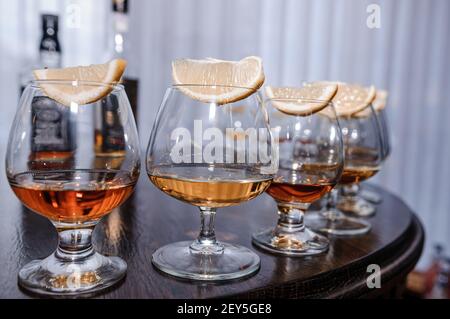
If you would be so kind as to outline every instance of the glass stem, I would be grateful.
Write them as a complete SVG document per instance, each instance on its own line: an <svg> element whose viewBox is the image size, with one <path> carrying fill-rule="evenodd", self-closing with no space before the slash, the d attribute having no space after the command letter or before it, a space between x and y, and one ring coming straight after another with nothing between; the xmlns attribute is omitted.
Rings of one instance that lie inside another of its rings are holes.
<svg viewBox="0 0 450 319"><path fill-rule="evenodd" d="M338 190L335 186L327 195L327 200L325 208L328 211L335 210L337 204L338 196Z"/></svg>
<svg viewBox="0 0 450 319"><path fill-rule="evenodd" d="M341 194L345 197L349 198L353 198L357 196L360 190L360 186L359 183L355 183L351 184L342 186L341 190Z"/></svg>
<svg viewBox="0 0 450 319"><path fill-rule="evenodd" d="M331 221L333 221L341 217L343 217L342 213L337 209L337 206L339 194L339 190L336 185L336 187L331 190L327 195L327 199L326 204L323 208L321 212L320 211L321 216Z"/></svg>
<svg viewBox="0 0 450 319"><path fill-rule="evenodd" d="M301 231L305 228L304 219L304 215L310 204L302 203L304 204L289 205L278 203L278 213L279 217L277 226L275 232L287 233L288 232L296 232Z"/></svg>
<svg viewBox="0 0 450 319"><path fill-rule="evenodd" d="M92 241L92 233L95 226L90 226L85 228L76 229L58 228L57 226L58 236L58 247L55 253L56 257L68 261L75 261L83 259L90 256L95 253L93 248Z"/></svg>
<svg viewBox="0 0 450 319"><path fill-rule="evenodd" d="M196 240L191 244L190 248L193 253L214 254L223 253L223 246L218 243L217 242L215 234L215 222L216 208L204 207L200 207L200 211L201 225L200 232Z"/></svg>

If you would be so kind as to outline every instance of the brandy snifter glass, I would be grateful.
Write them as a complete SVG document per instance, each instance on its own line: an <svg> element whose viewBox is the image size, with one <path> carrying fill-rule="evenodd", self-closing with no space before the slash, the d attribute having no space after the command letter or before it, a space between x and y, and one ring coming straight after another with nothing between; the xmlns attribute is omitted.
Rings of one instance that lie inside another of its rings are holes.
<svg viewBox="0 0 450 319"><path fill-rule="evenodd" d="M327 204L322 211L309 214L307 220L307 224L313 229L317 231L334 235L345 236L363 235L371 230L371 224L367 221L360 218L354 218L346 216L343 212L359 212L359 215L367 216L374 213L375 208L372 204L358 196L359 183L368 179L375 175L380 169L383 153L380 127L373 107L370 104L365 110L366 115L360 117L350 116L340 116L339 119L344 144L345 160L342 175L337 186L343 195L339 197L338 190L334 190L328 198Z"/></svg>
<svg viewBox="0 0 450 319"><path fill-rule="evenodd" d="M382 155L381 166L383 166L386 161L391 153L391 149L390 134L389 125L386 110L386 108L382 108L381 110L375 111L379 125L381 133L382 149ZM359 195L366 200L374 204L378 204L381 203L382 199L381 195L378 192L364 188L359 191ZM359 213L357 210L353 213L357 216L359 216ZM366 216L360 216L361 218Z"/></svg>
<svg viewBox="0 0 450 319"><path fill-rule="evenodd" d="M16 196L29 209L49 219L58 232L58 246L55 252L45 259L29 262L19 272L19 285L39 294L73 295L96 292L112 285L125 276L127 266L125 261L118 257L106 257L94 251L92 244L92 231L101 218L126 201L132 193L140 171L139 143L134 118L124 89L122 85L77 81L36 81L28 85L22 95L10 133L6 158L6 172L9 183ZM103 91L107 94L98 101L83 105L77 104L76 100L64 105L47 95L47 91L67 93L66 101L72 98L71 92L86 91Z"/></svg>
<svg viewBox="0 0 450 319"><path fill-rule="evenodd" d="M247 247L216 241L214 222L217 209L239 204L252 199L264 192L272 181L275 162L272 141L273 137L268 125L268 118L259 94L254 89L219 85L174 85L168 89L159 110L149 142L146 160L148 176L153 184L166 194L186 203L199 207L201 224L197 240L172 243L158 249L152 256L152 264L161 271L174 276L188 279L214 281L240 278L256 272L260 266L260 258ZM238 92L242 99L231 101L219 101L215 98L229 92ZM208 96L198 99L191 92L208 92Z"/></svg>
<svg viewBox="0 0 450 319"><path fill-rule="evenodd" d="M341 210L359 217L366 217L374 215L377 207L360 196L359 197L360 183L369 179L379 172L386 151L383 133L378 116L372 105L368 107L370 111L366 117L355 117L355 116L339 119L342 126L345 149L345 164L343 174L340 183L341 195L336 206Z"/></svg>
<svg viewBox="0 0 450 319"><path fill-rule="evenodd" d="M277 202L278 223L275 227L253 234L253 243L263 249L274 253L292 256L308 256L322 253L328 251L329 243L327 238L309 229L304 220L305 213L311 204L332 190L340 178L344 163L342 138L339 124L333 104L327 101L300 99L266 99L265 103L268 110L272 129L278 133L279 139L279 166L273 181L266 192ZM277 103L286 105L293 104L310 105L312 109L321 111L298 115L286 114L276 108Z"/></svg>

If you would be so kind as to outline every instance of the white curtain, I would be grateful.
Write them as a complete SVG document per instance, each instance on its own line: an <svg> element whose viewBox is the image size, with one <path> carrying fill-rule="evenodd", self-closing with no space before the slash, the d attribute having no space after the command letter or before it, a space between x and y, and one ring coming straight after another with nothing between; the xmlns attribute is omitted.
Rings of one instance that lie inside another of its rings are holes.
<svg viewBox="0 0 450 319"><path fill-rule="evenodd" d="M263 58L268 84L295 85L304 80L330 79L372 84L390 91L388 112L392 134L392 154L382 171L374 180L403 198L421 218L427 230L427 253L434 242L444 243L450 251L450 195L450 103L450 26L448 16L450 12L450 1L444 0L283 0L130 0L131 36L134 52L131 62L139 72L141 90L139 102L139 126L143 149L148 141L154 116L170 79L170 61L178 57L216 57L226 59L239 59L248 55L259 55ZM17 104L17 76L20 65L35 55L40 32L39 12L56 12L62 17L61 36L65 65L97 63L103 61L106 49L110 4L109 0L14 0L0 0L0 89L2 114L0 118L1 154L3 159L8 130ZM369 15L368 6L374 4L380 7L380 28L368 28L367 21ZM74 8L80 12L80 24L73 27ZM4 182L4 169L0 167Z"/></svg>

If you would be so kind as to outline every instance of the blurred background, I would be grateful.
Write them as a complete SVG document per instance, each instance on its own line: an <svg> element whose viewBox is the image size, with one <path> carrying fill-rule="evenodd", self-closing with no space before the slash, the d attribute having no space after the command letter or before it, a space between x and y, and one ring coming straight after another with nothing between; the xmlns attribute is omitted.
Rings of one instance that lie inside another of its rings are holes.
<svg viewBox="0 0 450 319"><path fill-rule="evenodd" d="M450 251L450 135L450 20L450 1L446 0L313 0L139 0L117 1L113 11L111 0L0 0L0 90L2 115L0 119L0 157L4 158L9 129L17 106L21 84L30 76L30 70L42 63L42 50L56 50L57 54L44 57L53 63L65 66L84 64L102 63L116 55L123 55L129 62L128 77L136 91L137 118L143 150L148 140L153 120L166 88L171 82L170 64L173 59L181 57L201 58L208 57L237 60L249 55L258 55L263 57L267 83L296 86L304 80L337 80L370 84L390 92L387 109L391 131L392 153L379 175L372 181L399 195L420 217L426 229L426 248L418 267L421 271L429 269L435 253L434 245L441 244L448 255ZM5 183L4 162L0 160L0 178ZM0 194L2 201L14 198L12 193ZM43 19L46 24L47 39L43 39ZM53 41L56 37L59 43L56 48Z"/></svg>

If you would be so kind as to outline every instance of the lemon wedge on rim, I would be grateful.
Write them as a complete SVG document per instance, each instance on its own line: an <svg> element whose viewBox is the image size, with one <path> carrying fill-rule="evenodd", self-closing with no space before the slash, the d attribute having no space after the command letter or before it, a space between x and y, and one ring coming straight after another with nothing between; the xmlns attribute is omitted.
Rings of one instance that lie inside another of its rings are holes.
<svg viewBox="0 0 450 319"><path fill-rule="evenodd" d="M114 84L119 83L128 62L122 59L116 59L107 63L87 66L72 67L57 69L44 69L34 70L33 73L38 85L42 88L46 95L64 105L69 106L73 103L80 105L92 103L101 99L108 95L114 88Z"/></svg>
<svg viewBox="0 0 450 319"><path fill-rule="evenodd" d="M296 87L277 87L265 86L265 92L267 97L272 100L272 105L280 111L287 114L301 116L310 115L323 109L330 104L329 103L337 91L337 84L323 84L323 85Z"/></svg>
<svg viewBox="0 0 450 319"><path fill-rule="evenodd" d="M306 86L318 86L332 83L336 84L338 88L336 94L332 100L337 116L340 117L350 116L356 113L361 111L365 108L372 103L376 95L376 91L374 85L367 88L357 84L351 84L340 82L321 81L319 82L314 82L306 84ZM329 115L329 109L324 109L322 114Z"/></svg>
<svg viewBox="0 0 450 319"><path fill-rule="evenodd" d="M377 90L376 92L376 96L372 103L373 108L375 112L379 112L385 108L386 107L388 92L384 90ZM366 108L352 116L360 118L365 117L369 117L371 114L370 108Z"/></svg>
<svg viewBox="0 0 450 319"><path fill-rule="evenodd" d="M258 90L264 82L265 78L261 58L255 56L251 56L238 61L228 61L211 58L198 60L190 59L178 59L172 62L172 72L173 84L178 85L178 89L192 98L207 103L215 103L220 105L235 102L244 99Z"/></svg>

